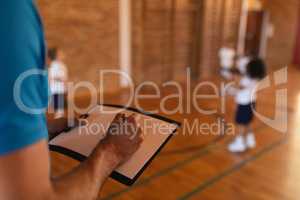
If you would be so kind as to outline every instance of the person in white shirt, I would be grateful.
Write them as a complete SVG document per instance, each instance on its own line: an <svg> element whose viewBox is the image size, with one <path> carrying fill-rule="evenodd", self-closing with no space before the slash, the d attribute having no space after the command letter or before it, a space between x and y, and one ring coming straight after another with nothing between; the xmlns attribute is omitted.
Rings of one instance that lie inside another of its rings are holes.
<svg viewBox="0 0 300 200"><path fill-rule="evenodd" d="M256 140L250 125L253 120L254 114L254 110L256 106L256 87L259 81L266 76L266 68L263 60L257 58L253 58L255 59L250 60L246 66L245 74L241 78L239 82L238 87L233 87L228 90L233 95L234 95L237 106L235 121L238 127L239 135L235 138L233 142L229 144L228 149L231 152L236 153L240 153L245 151L248 149L255 148L256 144Z"/></svg>
<svg viewBox="0 0 300 200"><path fill-rule="evenodd" d="M236 64L237 70L241 73L239 74L245 75L247 72L247 66L251 59L251 57L249 56L242 56L238 58Z"/></svg>
<svg viewBox="0 0 300 200"><path fill-rule="evenodd" d="M64 115L65 101L65 96L67 92L67 88L68 72L66 65L64 63L64 55L63 51L57 48L50 48L48 52L48 56L50 61L49 68L49 80L51 95L52 95L51 104L52 108L54 109L56 118L60 118Z"/></svg>
<svg viewBox="0 0 300 200"><path fill-rule="evenodd" d="M226 79L228 80L232 78L232 75L231 70L234 66L234 62L235 54L236 54L234 49L226 47L222 47L219 51L220 64L221 68L221 76Z"/></svg>

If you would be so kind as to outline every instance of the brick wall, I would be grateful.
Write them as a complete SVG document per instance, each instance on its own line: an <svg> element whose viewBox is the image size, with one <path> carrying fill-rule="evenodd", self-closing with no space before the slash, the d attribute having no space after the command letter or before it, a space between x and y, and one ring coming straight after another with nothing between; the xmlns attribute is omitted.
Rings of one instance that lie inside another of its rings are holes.
<svg viewBox="0 0 300 200"><path fill-rule="evenodd" d="M132 1L133 5L133 60L134 79L138 82L145 80L153 81L159 83L173 79L173 72L175 69L173 57L174 51L174 40L175 36L174 31L175 17L174 12L175 4L175 0L135 0L137 1Z"/></svg>
<svg viewBox="0 0 300 200"><path fill-rule="evenodd" d="M278 0L274 0L270 1L268 0L264 0L263 5L266 10L270 12L270 18L271 22L274 26L274 36L268 40L267 55L267 62L270 68L280 68L284 66L292 63L292 61L295 45L297 29L299 4L299 0L284 0L286 1Z"/></svg>
<svg viewBox="0 0 300 200"><path fill-rule="evenodd" d="M201 76L204 77L210 76L216 72L218 61L218 50L221 46L222 40L222 33L223 35L222 28L223 24L222 23L222 9L224 9L224 4L223 0L215 0L213 1L209 0L204 1L204 12L203 35L203 40L202 47L203 51L202 52L200 64L201 70Z"/></svg>
<svg viewBox="0 0 300 200"><path fill-rule="evenodd" d="M90 0L86 1L78 0L37 0L38 5L44 22L46 33L47 42L49 47L56 46L62 47L67 56L66 58L66 62L69 68L70 80L77 82L83 80L88 80L98 86L99 77L98 74L99 69L113 69L118 68L119 64L118 57L118 0L105 0L101 1L97 0ZM117 87L118 83L118 79L115 76L107 81L107 87L113 89Z"/></svg>
<svg viewBox="0 0 300 200"><path fill-rule="evenodd" d="M198 68L195 71L198 78L202 75L212 75L217 71L218 65L218 50L223 45L228 45L236 47L237 43L241 0L138 0L133 2L134 14L133 18L134 30L133 29L134 39L133 50L135 55L134 60L134 68L136 80L152 80L156 82L162 82L170 80L181 80L185 73L187 67ZM197 23L201 23L201 32L196 32ZM199 52L193 52L195 49L195 44L201 47ZM201 3L203 6L203 10L199 10ZM197 59L198 63L195 64L193 59ZM204 19L202 20L196 19L196 17ZM195 53L200 55L194 55Z"/></svg>
<svg viewBox="0 0 300 200"><path fill-rule="evenodd" d="M237 43L241 6L242 0L132 0L133 13L133 41L132 45L133 53L133 76L136 81L150 80L161 83L168 80L181 79L187 67L196 67L197 77L215 75L218 69L218 50L222 45L236 47ZM118 48L118 0L90 0L84 4L82 0L37 0L45 25L47 38L49 46L61 46L67 54L66 62L69 67L70 79L74 81L87 80L98 85L98 69L119 69ZM263 6L270 12L271 21L275 28L275 36L269 40L267 51L267 59L269 66L279 67L291 63L294 46L297 20L298 0L274 0L270 1L264 0ZM118 88L118 77L110 77L106 82L105 87L113 90ZM196 25L201 22L201 33L196 32ZM194 64L193 59L198 56L196 66L190 66ZM199 10L199 4L203 6L203 10ZM199 52L194 51L198 44ZM197 20L200 16L201 20Z"/></svg>
<svg viewBox="0 0 300 200"><path fill-rule="evenodd" d="M238 40L238 36L240 20L241 4L241 0L204 0L204 10L203 33L202 51L200 67L201 68L200 72L202 77L213 76L218 73L219 63L218 50L223 46L227 46L236 49Z"/></svg>
<svg viewBox="0 0 300 200"><path fill-rule="evenodd" d="M174 27L174 46L173 57L174 79L178 80L182 80L183 77L186 73L186 67L192 67L193 51L193 45L196 37L200 37L202 35L198 35L195 31L196 26L196 22L195 18L199 10L197 10L197 5L194 1L180 0L176 0L176 9Z"/></svg>
<svg viewBox="0 0 300 200"><path fill-rule="evenodd" d="M235 43L236 38L236 20L233 7L238 0L226 0L226 5L223 0L203 0L199 1L191 0L133 0L133 77L138 82L145 80L151 80L157 82L162 82L175 79L181 79L185 72L186 68L191 66L193 57L193 45L197 37L204 37L199 44L204 53L201 57L201 63L199 63L199 73L205 73L215 71L218 61L217 52L223 41L231 43ZM61 46L67 55L66 63L69 67L70 79L76 82L83 80L89 80L94 84L98 85L98 69L118 69L119 64L118 55L118 0L101 1L95 0L89 0L87 4L79 0L68 1L62 0L37 0L44 21L48 46ZM196 35L195 30L196 25L197 8L199 2L205 4L205 13L203 26L204 31L203 35ZM118 87L118 80L116 76L107 80L106 88L114 89ZM226 29L222 30L223 24L226 24ZM225 12L225 10L230 10L230 12Z"/></svg>

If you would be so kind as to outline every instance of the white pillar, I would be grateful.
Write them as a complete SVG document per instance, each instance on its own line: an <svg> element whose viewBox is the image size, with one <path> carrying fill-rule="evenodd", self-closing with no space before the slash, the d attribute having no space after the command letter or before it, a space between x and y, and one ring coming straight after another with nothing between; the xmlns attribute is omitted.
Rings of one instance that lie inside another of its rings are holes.
<svg viewBox="0 0 300 200"><path fill-rule="evenodd" d="M238 52L238 55L244 55L245 51L245 45L247 32L248 12L248 6L249 8L248 0L243 0L242 5L242 9L240 21L239 36L237 52Z"/></svg>
<svg viewBox="0 0 300 200"><path fill-rule="evenodd" d="M132 66L131 53L132 52L131 45L131 0L119 0L120 4L119 5L119 35L119 51L120 69L124 72L131 76L131 64ZM129 83L127 79L123 76L121 76L120 79L120 83L121 87L127 87Z"/></svg>

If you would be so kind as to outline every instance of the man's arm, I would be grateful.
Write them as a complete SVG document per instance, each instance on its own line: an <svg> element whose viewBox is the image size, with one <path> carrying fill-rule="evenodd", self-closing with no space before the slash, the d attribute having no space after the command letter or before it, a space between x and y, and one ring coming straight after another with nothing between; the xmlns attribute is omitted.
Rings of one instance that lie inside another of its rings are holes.
<svg viewBox="0 0 300 200"><path fill-rule="evenodd" d="M127 118L122 115L118 115L114 121L113 124L122 128L126 122L136 128L134 129L126 129L128 134L115 134L117 129L113 128L109 128L107 137L101 142L90 157L78 167L64 176L53 179L50 178L50 166L48 149L46 141L42 141L36 144L7 156L0 158L0 199L14 200L15 199L48 199L63 200L84 199L82 200L96 199L103 184L107 178L115 168L128 159L139 147L142 140L140 136L141 130L137 128L135 120L131 117ZM135 135L134 139L129 139Z"/></svg>

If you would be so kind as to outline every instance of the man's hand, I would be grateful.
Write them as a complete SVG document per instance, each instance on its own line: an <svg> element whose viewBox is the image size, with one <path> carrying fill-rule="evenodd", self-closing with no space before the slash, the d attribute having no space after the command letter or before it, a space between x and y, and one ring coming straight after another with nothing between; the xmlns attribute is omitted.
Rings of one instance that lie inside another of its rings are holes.
<svg viewBox="0 0 300 200"><path fill-rule="evenodd" d="M143 141L141 135L141 128L138 127L134 116L127 117L123 114L118 114L113 121L107 133L106 138L102 141L100 145L102 150L110 157L110 159L114 156L113 160L111 160L116 167L121 164L127 161L138 149Z"/></svg>
<svg viewBox="0 0 300 200"><path fill-rule="evenodd" d="M47 141L42 141L4 157L0 157L0 199L33 199L66 200L77 199L82 200L97 199L99 196L99 192L107 178L115 168L129 159L139 147L142 141L141 136L141 129L137 127L136 121L133 116L129 117L124 117L126 116L119 113L108 130L106 138L102 141L91 156L79 166L63 176L52 179L49 178L50 169L49 154L47 147ZM39 183L36 184L37 179Z"/></svg>

